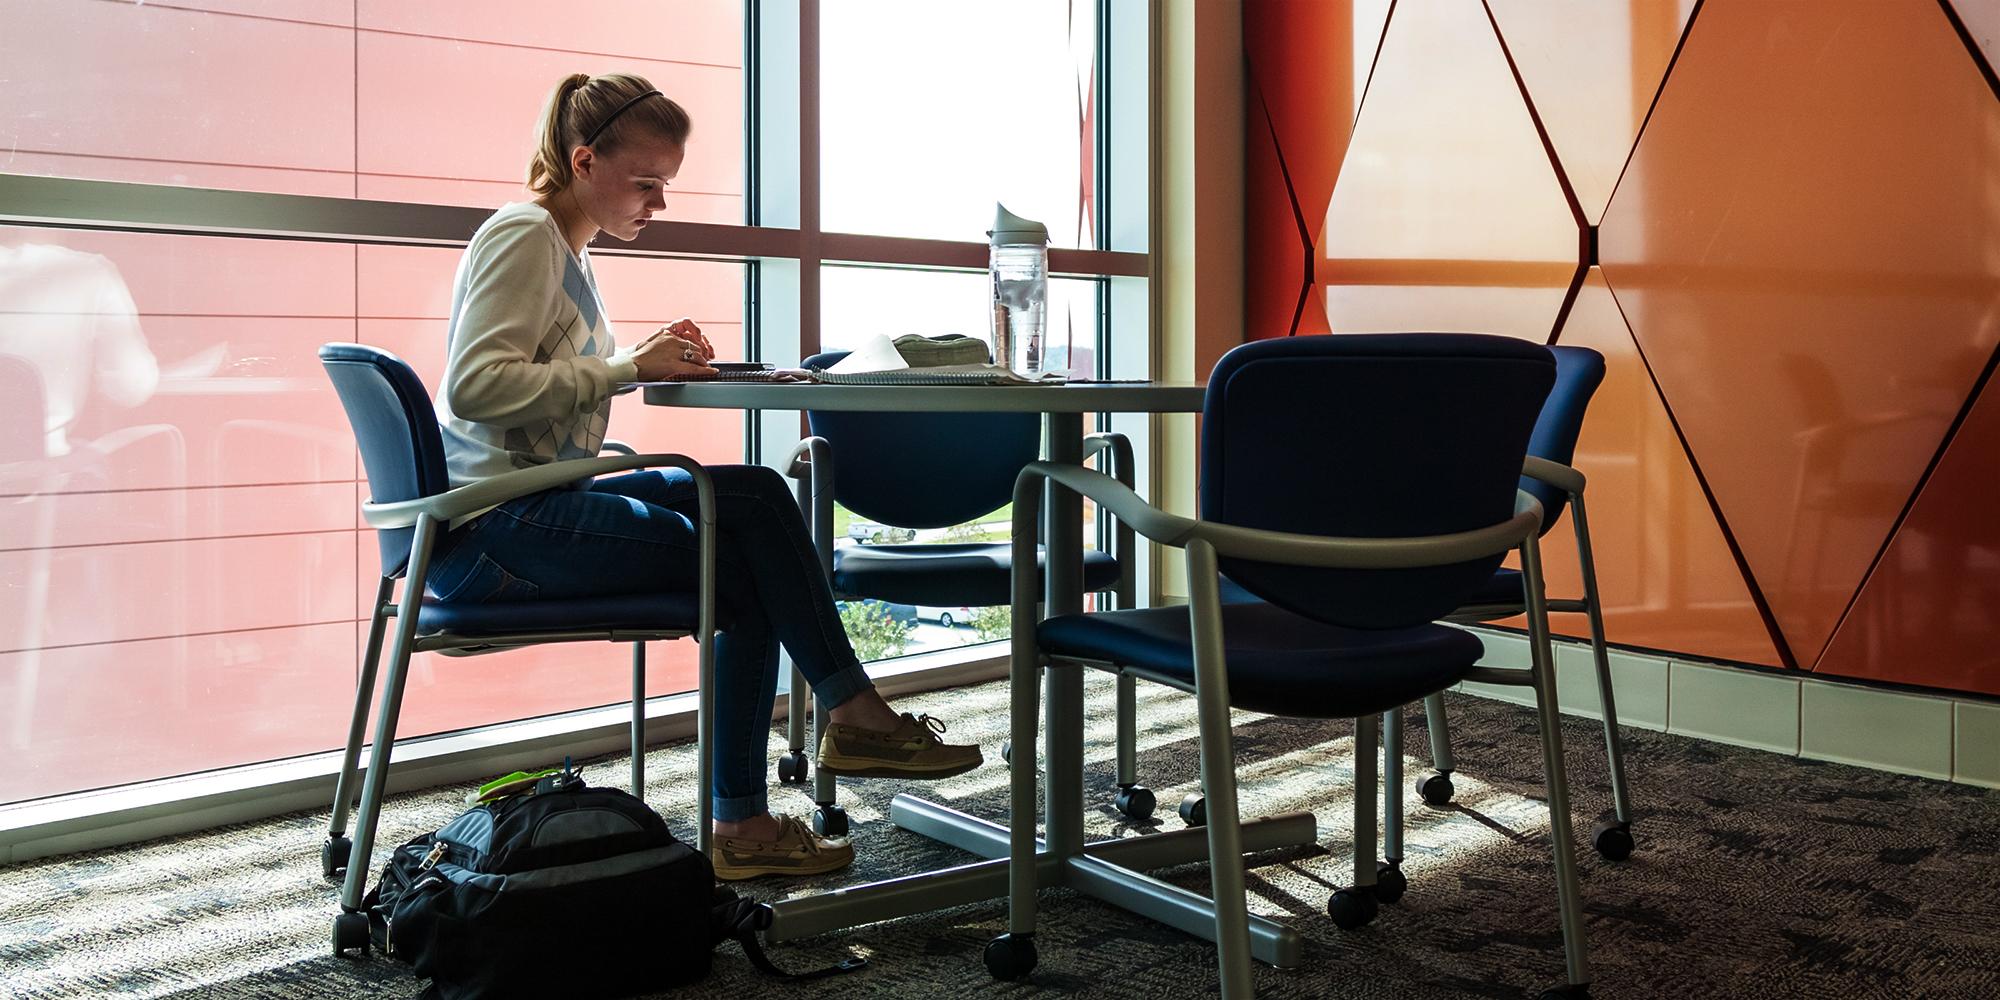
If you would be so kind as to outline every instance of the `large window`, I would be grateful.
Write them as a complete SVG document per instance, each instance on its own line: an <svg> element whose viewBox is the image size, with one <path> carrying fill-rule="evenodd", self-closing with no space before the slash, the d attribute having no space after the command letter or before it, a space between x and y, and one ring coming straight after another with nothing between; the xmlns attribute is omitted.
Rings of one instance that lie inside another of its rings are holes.
<svg viewBox="0 0 2000 1000"><path fill-rule="evenodd" d="M691 109L695 135L663 216L638 242L594 248L595 268L621 340L690 315L726 354L786 362L871 332L982 333L984 238L995 201L1048 222L1058 251L1049 325L1080 370L1097 366L1119 336L1145 350L1144 308L1110 309L1147 273L1144 238L1108 239L1104 53L1114 24L1144 47L1143 4L1128 1L881 5L850 0L593 0L555 15L529 0L292 0L284 3L6 0L0 40L0 352L0 730L14 758L0 804L333 749L341 741L380 561L356 508L367 492L345 418L312 352L320 343L357 340L399 353L434 389L441 374L450 283L465 238L493 206L528 197L520 183L542 99L564 72L637 71ZM621 650L574 645L471 658L418 658L400 731L413 738L612 703L624 697ZM714 462L775 460L797 433L797 415L648 408L631 399L617 407L613 437ZM692 644L664 643L654 649L653 693L681 692L692 684ZM931 617L904 653L977 637L959 614L949 627ZM1122 94L1144 133L1144 76ZM1129 183L1128 218L1143 219L1144 187ZM974 128L991 108L1012 120Z"/></svg>

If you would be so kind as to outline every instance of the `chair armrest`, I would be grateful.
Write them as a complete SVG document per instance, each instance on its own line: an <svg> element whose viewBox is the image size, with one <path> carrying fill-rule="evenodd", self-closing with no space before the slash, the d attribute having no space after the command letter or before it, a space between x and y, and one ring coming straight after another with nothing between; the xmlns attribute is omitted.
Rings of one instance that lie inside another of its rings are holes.
<svg viewBox="0 0 2000 1000"><path fill-rule="evenodd" d="M1132 526L1115 515L1112 554L1119 568L1119 575L1112 592L1120 609L1136 608L1136 538ZM1130 438L1116 431L1088 435L1084 440L1085 455L1100 455L1109 459L1109 473L1128 489L1135 487L1135 462ZM1099 470L1104 471L1105 461L1100 460Z"/></svg>
<svg viewBox="0 0 2000 1000"><path fill-rule="evenodd" d="M606 439L601 443L600 455L607 453L618 454L628 456L638 455L635 448L624 442L612 439Z"/></svg>
<svg viewBox="0 0 2000 1000"><path fill-rule="evenodd" d="M823 437L809 436L798 443L784 465L784 474L798 481L797 493L802 516L806 518L808 529L824 572L830 576L832 571L833 529L833 462L830 443Z"/></svg>
<svg viewBox="0 0 2000 1000"><path fill-rule="evenodd" d="M1086 456L1104 453L1109 455L1111 468L1107 473L1129 488L1135 486L1134 453L1129 438L1123 433L1107 432L1087 435L1083 443L1084 452Z"/></svg>
<svg viewBox="0 0 2000 1000"><path fill-rule="evenodd" d="M1523 475L1555 486L1573 496L1583 493L1587 481L1582 473L1570 466L1533 456L1529 456L1524 460Z"/></svg>
<svg viewBox="0 0 2000 1000"><path fill-rule="evenodd" d="M710 493L708 472L692 458L675 454L647 454L562 461L515 471L427 497L382 504L363 503L363 515L369 525L378 529L410 527L423 515L446 522L502 503L578 480L616 472L658 467L682 468L695 477L700 495ZM713 504L701 504L701 524L710 527L714 526Z"/></svg>
<svg viewBox="0 0 2000 1000"><path fill-rule="evenodd" d="M809 436L799 442L785 461L782 470L787 477L799 480L809 480L814 472L830 461L830 443L823 437Z"/></svg>
<svg viewBox="0 0 2000 1000"><path fill-rule="evenodd" d="M1169 514L1143 501L1130 488L1105 475L1079 467L1038 461L1025 467L1015 489L1015 535L1018 540L1025 530L1032 539L1032 516L1040 511L1035 480L1048 479L1091 499L1151 540L1179 548L1196 539L1208 542L1220 555L1289 565L1357 569L1417 568L1462 562L1511 550L1528 536L1538 532L1542 517L1542 506L1531 494L1517 490L1515 513L1507 520L1482 528L1452 534L1403 538L1347 538L1266 530L1201 521Z"/></svg>

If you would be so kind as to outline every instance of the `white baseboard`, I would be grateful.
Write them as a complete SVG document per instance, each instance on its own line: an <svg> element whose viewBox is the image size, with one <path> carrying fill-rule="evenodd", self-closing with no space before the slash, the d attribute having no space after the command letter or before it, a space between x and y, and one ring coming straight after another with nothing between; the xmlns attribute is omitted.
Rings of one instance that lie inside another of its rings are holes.
<svg viewBox="0 0 2000 1000"><path fill-rule="evenodd" d="M1622 725L1659 730L1716 742L1991 788L2000 788L2000 703L1946 693L1894 691L1801 673L1789 676L1687 659L1613 650L1610 658L1615 699ZM1557 640L1558 698L1564 713L1599 719L1594 671L1588 643ZM1528 665L1528 640L1516 634L1474 627L1488 648L1487 665L1522 668ZM1465 693L1521 705L1533 704L1530 689L1468 682L1459 687Z"/></svg>

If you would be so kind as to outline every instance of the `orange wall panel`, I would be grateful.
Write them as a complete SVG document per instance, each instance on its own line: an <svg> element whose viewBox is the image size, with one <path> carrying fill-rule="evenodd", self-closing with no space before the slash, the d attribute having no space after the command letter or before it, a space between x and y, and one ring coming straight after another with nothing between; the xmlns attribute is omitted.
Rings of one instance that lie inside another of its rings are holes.
<svg viewBox="0 0 2000 1000"><path fill-rule="evenodd" d="M1972 528L1971 468L1991 469L1995 415L1978 410L1953 442L1945 440L2000 336L2000 205L1991 181L2000 166L2000 99L1979 62L2000 50L2000 5L1970 0L1833 0L1805 2L1654 0L1446 0L1395 5L1369 82L1360 5L1245 2L1246 57L1274 112L1362 95L1350 141L1329 127L1294 154L1286 125L1273 140L1251 107L1248 244L1270 264L1249 274L1250 316L1289 316L1299 297L1284 256L1298 245L1297 224L1269 163L1282 148L1292 175L1337 163L1339 172L1319 233L1312 297L1323 296L1332 331L1470 329L1545 338L1577 268L1576 226L1597 221L1596 259L1555 335L1605 352L1611 368L1587 423L1576 460L1589 476L1611 640L1705 657L1993 693L1992 623L1964 595L1940 595L1947 568L1976 596L1990 591L1992 541ZM1556 591L1574 586L1574 554L1562 525L1549 541ZM1304 57L1345 28L1353 59ZM1926 470L1947 446L1933 483L1913 499Z"/></svg>
<svg viewBox="0 0 2000 1000"><path fill-rule="evenodd" d="M1451 330L1502 333L1545 342L1577 268L1579 229L1479 0L1399 4L1393 11L1319 236L1318 279L1324 286L1331 331Z"/></svg>
<svg viewBox="0 0 2000 1000"><path fill-rule="evenodd" d="M1704 6L1604 221L1603 268L1797 662L1815 662L1995 345L1995 331L1982 325L2000 269L1993 250L2000 206L1990 195L2000 108L1936 3L1847 0L1817 4L1721 3Z"/></svg>
<svg viewBox="0 0 2000 1000"><path fill-rule="evenodd" d="M1995 519L1994 470L2000 467L2000 397L1990 381L1956 435L1815 669L1833 675L1930 685L2000 696L2000 568L2000 519Z"/></svg>
<svg viewBox="0 0 2000 1000"><path fill-rule="evenodd" d="M1559 343L1595 349L1606 358L1606 376L1590 404L1573 463L1587 477L1586 502L1608 641L1639 647L1679 651L1710 658L1782 666L1768 631L1712 513L1639 351L1601 274L1593 268L1559 336ZM1551 595L1576 596L1583 594L1570 514L1544 540ZM1557 630L1587 638L1587 625L1580 616L1558 616Z"/></svg>
<svg viewBox="0 0 2000 1000"><path fill-rule="evenodd" d="M1596 224L1601 218L1694 5L1694 0L1631 0L1627 4L1597 0L1488 0L1488 5L1588 222Z"/></svg>

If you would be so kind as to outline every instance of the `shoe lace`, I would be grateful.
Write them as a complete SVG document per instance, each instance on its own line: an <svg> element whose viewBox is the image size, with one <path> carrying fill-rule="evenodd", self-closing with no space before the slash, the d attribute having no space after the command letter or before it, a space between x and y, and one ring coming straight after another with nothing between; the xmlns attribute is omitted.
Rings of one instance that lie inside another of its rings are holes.
<svg viewBox="0 0 2000 1000"><path fill-rule="evenodd" d="M794 816L784 816L782 825L785 829L781 830L780 840L784 840L784 834L791 832L795 829L806 853L815 856L821 853L821 845L819 839L806 829L803 823Z"/></svg>
<svg viewBox="0 0 2000 1000"><path fill-rule="evenodd" d="M940 719L924 714L915 716L915 721L930 733L929 739L935 743L942 743L941 736L947 732L947 725Z"/></svg>

